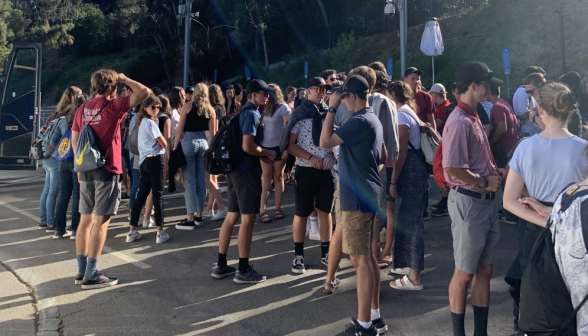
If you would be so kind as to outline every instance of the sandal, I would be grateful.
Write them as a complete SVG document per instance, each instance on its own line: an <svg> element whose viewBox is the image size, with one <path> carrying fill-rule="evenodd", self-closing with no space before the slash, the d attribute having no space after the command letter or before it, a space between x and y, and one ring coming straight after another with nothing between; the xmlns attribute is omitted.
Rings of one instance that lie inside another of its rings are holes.
<svg viewBox="0 0 588 336"><path fill-rule="evenodd" d="M288 179L285 183L288 185L293 185L295 184L295 180L292 178L293 179Z"/></svg>
<svg viewBox="0 0 588 336"><path fill-rule="evenodd" d="M323 294L328 295L329 295L333 294L336 288L340 286L341 282L339 279L336 279L332 282L325 281L323 288ZM325 289L325 286L330 286L330 289Z"/></svg>
<svg viewBox="0 0 588 336"><path fill-rule="evenodd" d="M277 209L276 211L275 209L275 214L274 218L276 219L280 219L284 218L284 216L283 212L279 209Z"/></svg>
<svg viewBox="0 0 588 336"><path fill-rule="evenodd" d="M405 276L401 279L398 279L390 283L390 286L395 289L402 290L412 291L423 290L423 286L422 285L418 286L416 286L411 282L407 276ZM402 280L404 280L404 283L402 283Z"/></svg>
<svg viewBox="0 0 588 336"><path fill-rule="evenodd" d="M272 220L271 219L267 213L264 213L260 214L260 221L263 223L271 223Z"/></svg>
<svg viewBox="0 0 588 336"><path fill-rule="evenodd" d="M380 270L381 269L383 269L389 266L392 262L392 257L390 256L389 256L381 258L378 262Z"/></svg>

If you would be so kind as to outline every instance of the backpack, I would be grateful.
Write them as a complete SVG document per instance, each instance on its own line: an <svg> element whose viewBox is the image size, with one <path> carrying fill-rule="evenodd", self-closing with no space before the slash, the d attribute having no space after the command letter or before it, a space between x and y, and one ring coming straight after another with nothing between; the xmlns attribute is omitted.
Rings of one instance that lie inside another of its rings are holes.
<svg viewBox="0 0 588 336"><path fill-rule="evenodd" d="M135 155L140 155L139 153L138 144L138 140L139 126L135 126L129 133L125 144L125 149L129 151L131 153Z"/></svg>
<svg viewBox="0 0 588 336"><path fill-rule="evenodd" d="M208 173L213 175L226 174L238 168L245 156L245 153L242 148L240 136L240 132L239 117L243 109L232 117L223 125L219 129L213 138L209 148L203 154L203 162L205 169Z"/></svg>
<svg viewBox="0 0 588 336"><path fill-rule="evenodd" d="M547 225L542 231L535 244L529 258L529 262L521 280L520 309L519 329L530 336L577 336L576 314L588 299L588 294L574 310L570 294L557 264L554 247L554 238L550 229L553 224L553 219L568 209L577 198L588 195L588 190L583 190L574 195L574 188L568 189L569 185L564 191L571 197L565 201L561 200L561 207L555 216L553 212L549 217ZM588 221L585 220L588 214L581 210L581 221L584 243L588 245ZM558 198L562 198L561 192Z"/></svg>
<svg viewBox="0 0 588 336"><path fill-rule="evenodd" d="M442 140L439 144L437 151L434 157L434 161L432 167L434 180L441 190L447 190L448 186L444 176L444 172L442 164L443 157Z"/></svg>
<svg viewBox="0 0 588 336"><path fill-rule="evenodd" d="M45 159L52 157L55 150L50 144L52 136L58 124L61 119L65 118L63 115L62 117L50 119L46 125L41 129L36 138L34 143L31 147L29 153L32 158L36 160Z"/></svg>
<svg viewBox="0 0 588 336"><path fill-rule="evenodd" d="M409 141L408 143L412 150L416 151L418 155L421 160L425 165L429 174L433 174L433 169L432 164L434 163L434 159L441 141L441 136L433 128L429 123L422 122L415 114L405 110L399 110L399 112L404 112L409 114L419 125L420 130L421 148L417 151Z"/></svg>
<svg viewBox="0 0 588 336"><path fill-rule="evenodd" d="M104 165L106 160L106 157L112 145L112 143L118 131L118 123L111 144L104 155L102 153L99 146L99 143L96 138L95 132L91 129L90 125L95 118L99 115L109 102L108 100L87 124L83 125L79 135L78 141L75 153L74 168L75 172L85 172L98 169ZM81 117L83 122L85 103L81 109L82 116Z"/></svg>
<svg viewBox="0 0 588 336"><path fill-rule="evenodd" d="M67 128L69 129L62 135L61 139L58 144L57 151L55 151L54 156L55 159L60 162L71 162L74 158L72 142L72 133L71 128Z"/></svg>

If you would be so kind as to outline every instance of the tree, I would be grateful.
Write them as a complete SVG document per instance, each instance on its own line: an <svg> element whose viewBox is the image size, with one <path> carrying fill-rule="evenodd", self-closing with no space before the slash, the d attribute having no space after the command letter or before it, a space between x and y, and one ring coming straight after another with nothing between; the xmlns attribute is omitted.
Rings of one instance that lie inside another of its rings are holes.
<svg viewBox="0 0 588 336"><path fill-rule="evenodd" d="M327 13L323 4L322 0L317 0L319 6L322 13L326 28L327 28L328 38L328 42L329 50L332 46L331 41L331 27Z"/></svg>
<svg viewBox="0 0 588 336"><path fill-rule="evenodd" d="M264 54L265 66L267 69L269 66L269 62L267 45L265 33L267 26L264 22L264 17L268 15L271 8L270 4L265 0L244 0L245 9L246 9L249 16L249 21L255 28L260 35L262 41Z"/></svg>

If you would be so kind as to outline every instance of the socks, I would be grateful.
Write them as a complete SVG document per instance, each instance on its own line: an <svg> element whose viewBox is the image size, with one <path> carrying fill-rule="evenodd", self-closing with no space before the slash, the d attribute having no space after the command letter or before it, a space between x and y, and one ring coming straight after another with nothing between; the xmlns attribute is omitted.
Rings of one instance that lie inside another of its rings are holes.
<svg viewBox="0 0 588 336"><path fill-rule="evenodd" d="M76 255L76 256L78 263L78 274L85 274L87 265L87 254L82 254L84 255Z"/></svg>
<svg viewBox="0 0 588 336"><path fill-rule="evenodd" d="M372 323L371 321L367 322L362 322L358 320L357 322L365 329L369 329L371 327Z"/></svg>
<svg viewBox="0 0 588 336"><path fill-rule="evenodd" d="M380 318L380 309L371 309L371 320L373 321L379 318Z"/></svg>
<svg viewBox="0 0 588 336"><path fill-rule="evenodd" d="M87 260L87 264L84 276L85 279L90 280L96 280L98 277L98 273L97 268L98 258L89 258L88 256Z"/></svg>
<svg viewBox="0 0 588 336"><path fill-rule="evenodd" d="M487 327L489 311L489 307L481 307L473 306L474 316L474 336L487 336Z"/></svg>
<svg viewBox="0 0 588 336"><path fill-rule="evenodd" d="M218 255L218 259L217 264L218 266L223 268L227 266L227 254L223 254L219 253Z"/></svg>
<svg viewBox="0 0 588 336"><path fill-rule="evenodd" d="M295 252L295 256L296 255L304 256L304 242L300 242L302 243L294 243Z"/></svg>
<svg viewBox="0 0 588 336"><path fill-rule="evenodd" d="M465 317L465 313L461 314L458 314L451 312L453 329L453 335L456 336L465 336L464 321Z"/></svg>
<svg viewBox="0 0 588 336"><path fill-rule="evenodd" d="M326 255L329 251L330 242L321 242L321 258L325 257Z"/></svg>
<svg viewBox="0 0 588 336"><path fill-rule="evenodd" d="M239 258L239 271L242 273L246 273L249 267L249 262L248 264L249 258Z"/></svg>

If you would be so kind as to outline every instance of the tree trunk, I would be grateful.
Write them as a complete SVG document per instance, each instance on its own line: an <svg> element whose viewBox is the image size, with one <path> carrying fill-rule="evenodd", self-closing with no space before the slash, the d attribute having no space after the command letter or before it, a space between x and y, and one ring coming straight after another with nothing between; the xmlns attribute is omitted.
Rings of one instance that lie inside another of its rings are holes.
<svg viewBox="0 0 588 336"><path fill-rule="evenodd" d="M255 60L258 61L259 59L259 55L260 37L260 33L261 32L257 31L255 37Z"/></svg>
<svg viewBox="0 0 588 336"><path fill-rule="evenodd" d="M268 69L269 67L268 57L268 53L266 41L264 30L262 28L261 33L261 37L264 51L265 61L265 68Z"/></svg>
<svg viewBox="0 0 588 336"><path fill-rule="evenodd" d="M168 83L172 83L173 79L167 63L166 56L167 58L167 52L165 44L161 36L157 35L152 35L153 39L154 38L160 52L162 59L165 71L168 79Z"/></svg>
<svg viewBox="0 0 588 336"><path fill-rule="evenodd" d="M226 42L228 54L231 61L232 61L232 56L231 47L229 39L229 32L227 31L225 31Z"/></svg>
<svg viewBox="0 0 588 336"><path fill-rule="evenodd" d="M328 38L328 48L329 50L332 46L331 41L331 26L329 22L328 16L324 6L322 0L317 0L317 1L322 13L326 28L327 28Z"/></svg>

